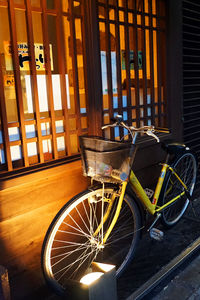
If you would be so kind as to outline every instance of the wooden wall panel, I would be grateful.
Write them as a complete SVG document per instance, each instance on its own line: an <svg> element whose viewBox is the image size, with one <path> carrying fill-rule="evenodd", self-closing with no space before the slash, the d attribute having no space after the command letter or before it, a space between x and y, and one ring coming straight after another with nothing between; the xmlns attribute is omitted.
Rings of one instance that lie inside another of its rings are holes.
<svg viewBox="0 0 200 300"><path fill-rule="evenodd" d="M42 178L42 172L29 176L33 179L28 183L23 184L23 178L20 179L22 184L15 187L7 188L0 192L0 265L4 265L8 269L11 287L11 292L13 299L31 299L28 294L32 294L34 290L38 290L40 286L44 285L43 274L42 276L40 261L42 243L46 232L53 218L61 207L74 195L86 188L87 184L87 179L82 176L81 161L66 165L56 168L43 172L44 177Z"/></svg>

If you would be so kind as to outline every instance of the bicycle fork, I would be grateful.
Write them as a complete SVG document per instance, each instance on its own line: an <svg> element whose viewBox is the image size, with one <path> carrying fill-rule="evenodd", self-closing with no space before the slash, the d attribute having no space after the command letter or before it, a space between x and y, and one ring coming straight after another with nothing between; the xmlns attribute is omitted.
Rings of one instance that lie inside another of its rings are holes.
<svg viewBox="0 0 200 300"><path fill-rule="evenodd" d="M124 183L123 181L120 191L120 195L115 213L111 223L105 233L105 235L103 231L103 226L110 214L115 198L116 197L116 193L113 194L108 207L105 214L103 213L104 199L104 194L102 196L102 208L101 221L98 227L94 233L93 236L96 237L99 232L102 231L102 235L101 242L99 246L99 247L103 247L103 246L106 242L110 234L118 219L121 209L125 193L127 184L127 181L125 181ZM103 188L103 193L104 193L104 189Z"/></svg>

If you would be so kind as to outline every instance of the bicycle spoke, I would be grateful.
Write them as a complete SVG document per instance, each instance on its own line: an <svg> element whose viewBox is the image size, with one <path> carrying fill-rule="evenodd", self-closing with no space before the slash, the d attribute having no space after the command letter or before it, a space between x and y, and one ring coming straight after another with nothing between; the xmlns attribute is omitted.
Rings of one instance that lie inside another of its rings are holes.
<svg viewBox="0 0 200 300"><path fill-rule="evenodd" d="M111 233L108 239L108 240L113 238L114 236L118 235L119 231L120 233L120 234L125 230L123 229L129 228L130 230L130 220L132 220L131 216L126 222L123 222L123 224L112 232ZM131 228L132 234L133 232L133 228ZM127 222L129 226L126 226Z"/></svg>
<svg viewBox="0 0 200 300"><path fill-rule="evenodd" d="M72 269L70 268L76 264L74 263L76 263L82 260L83 257L88 257L88 255L90 255L93 251L93 250L88 254L86 254L86 253L88 249L86 249L77 259L69 264L58 271L54 273L54 277L55 276L61 272L65 270L66 272L70 269Z"/></svg>
<svg viewBox="0 0 200 300"><path fill-rule="evenodd" d="M66 271L58 278L58 281L60 281L62 277L66 274L66 272L70 270L73 265L76 265L74 264L80 261L85 257L84 261L81 262L83 263L79 264L78 268L82 267L81 266L88 257L92 254L93 250L90 253L85 255L86 250L83 254L82 257L80 257L72 263L66 267L65 267L61 270L55 273L54 276L58 274L60 272L64 270ZM72 278L73 273L72 273L69 278Z"/></svg>
<svg viewBox="0 0 200 300"><path fill-rule="evenodd" d="M78 233L73 232L62 230L58 230L58 232L69 234L79 236L85 236L83 237L87 236L84 234L85 235ZM88 237L89 237L89 236L88 235Z"/></svg>
<svg viewBox="0 0 200 300"><path fill-rule="evenodd" d="M90 238L90 235L86 234L83 230L79 230L79 229L75 227L70 224L63 221L63 225L64 223L67 227L68 226L73 229L81 233L82 233L83 236L88 236L86 237Z"/></svg>
<svg viewBox="0 0 200 300"><path fill-rule="evenodd" d="M56 240L53 241L58 242L65 243L68 244L72 244L70 245L75 246L84 245L84 244L70 241L66 241L54 239Z"/></svg>
<svg viewBox="0 0 200 300"><path fill-rule="evenodd" d="M77 226L84 235L85 235L85 232L83 230L74 219L70 214L68 214L69 216ZM90 232L89 230L88 232ZM88 236L89 236L89 235L88 234Z"/></svg>
<svg viewBox="0 0 200 300"><path fill-rule="evenodd" d="M131 232L123 236L118 238L119 239L115 239L115 240L105 244L107 245L105 246L112 244L113 244L121 240L122 239L123 239L131 235L133 235L133 232Z"/></svg>
<svg viewBox="0 0 200 300"><path fill-rule="evenodd" d="M88 232L90 232L90 230L86 224L83 218L79 212L79 211L76 206L75 208L82 221L86 228L87 228Z"/></svg>
<svg viewBox="0 0 200 300"><path fill-rule="evenodd" d="M88 248L85 244L84 247L81 248L81 247L73 251L69 252L61 259L56 262L57 263L52 264L52 268L53 267L68 257L72 254L73 254L77 251L81 251L79 250L86 248L87 251L89 247L90 249L90 245L88 245Z"/></svg>
<svg viewBox="0 0 200 300"><path fill-rule="evenodd" d="M51 257L51 259L54 259L60 257L64 255L66 255L66 253L70 255L73 253L85 248L85 244L84 246L81 246L74 250L62 253L63 254L56 255ZM56 249L61 249L59 248L58 248ZM52 249L53 251L53 248Z"/></svg>
<svg viewBox="0 0 200 300"><path fill-rule="evenodd" d="M175 224L181 217L185 211L188 205L189 201L187 198L186 194L179 197L180 194L186 190L181 183L172 172L170 178L167 184L167 187L165 191L164 200L163 204L177 197L178 197L171 205L163 211L163 220L165 224L169 227ZM187 188L188 192L192 195L196 178L196 162L194 156L190 153L185 153L179 158L175 164L174 168L177 174Z"/></svg>

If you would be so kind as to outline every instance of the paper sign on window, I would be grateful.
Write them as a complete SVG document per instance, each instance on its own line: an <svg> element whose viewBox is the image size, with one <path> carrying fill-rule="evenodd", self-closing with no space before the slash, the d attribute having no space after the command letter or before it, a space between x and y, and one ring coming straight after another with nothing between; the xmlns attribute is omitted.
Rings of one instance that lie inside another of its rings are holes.
<svg viewBox="0 0 200 300"><path fill-rule="evenodd" d="M129 51L129 56L130 70L134 70L135 69L134 62L134 51L132 50ZM121 56L122 70L126 70L126 52L125 50L121 50ZM139 70L142 69L142 51L138 51L138 68Z"/></svg>
<svg viewBox="0 0 200 300"><path fill-rule="evenodd" d="M20 70L25 71L30 69L29 66L30 57L28 51L28 47L27 43L22 42L24 43L19 42L18 44L18 48L19 62ZM43 44L34 43L35 56L36 70L40 71L44 71L45 69L44 52L44 48ZM6 70L9 71L13 70L12 57L11 49L11 45L9 41L4 41L4 46L5 60ZM51 70L53 70L53 64L52 45L50 44L49 43L50 51Z"/></svg>
<svg viewBox="0 0 200 300"><path fill-rule="evenodd" d="M4 75L4 86L7 87L11 87L15 86L15 84L14 75L8 75L10 74L6 75L8 74Z"/></svg>

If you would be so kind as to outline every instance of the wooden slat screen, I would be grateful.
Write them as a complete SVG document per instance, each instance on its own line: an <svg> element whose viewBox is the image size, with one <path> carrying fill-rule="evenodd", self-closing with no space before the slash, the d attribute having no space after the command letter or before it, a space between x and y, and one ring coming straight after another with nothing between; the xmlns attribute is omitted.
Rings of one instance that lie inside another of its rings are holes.
<svg viewBox="0 0 200 300"><path fill-rule="evenodd" d="M12 0L4 1L0 0L0 89L0 111L0 165L1 173L13 171L56 160L71 157L79 153L78 135L100 132L101 126L110 122L111 117L121 113L124 120L133 125L138 126L153 124L160 126L167 126L166 107L165 76L165 33L166 29L165 0L58 0ZM100 71L99 82L93 82L94 86L90 87L90 80L96 71L91 69L97 62ZM119 138L123 136L125 131L116 129L111 132L111 137ZM96 22L97 26L94 33L88 25ZM86 43L92 35L95 41ZM97 120L94 125L90 120ZM102 84L102 100L100 93Z"/></svg>
<svg viewBox="0 0 200 300"><path fill-rule="evenodd" d="M183 133L184 139L185 144L189 146L196 154L199 161L200 161L200 96L200 3L196 1L190 0L183 0L183 119L184 129ZM197 182L197 190L200 189L199 179Z"/></svg>
<svg viewBox="0 0 200 300"><path fill-rule="evenodd" d="M83 42L84 30L83 0L54 1L38 0L32 1L28 0L20 1L9 0L0 2L0 34L1 38L0 43L0 94L0 169L4 172L26 167L45 162L71 156L78 153L78 135L88 133L88 111L86 85L84 78L85 70L85 54Z"/></svg>
<svg viewBox="0 0 200 300"><path fill-rule="evenodd" d="M184 0L183 3L183 67L184 107L184 136L185 142L194 149L196 153L200 156L200 137L199 133L200 129L200 17L200 4L193 0L188 1Z"/></svg>
<svg viewBox="0 0 200 300"><path fill-rule="evenodd" d="M166 68L165 63L165 21L165 1L155 0L132 0L126 1L120 0L116 1L108 0L98 0L98 14L102 81L102 98L103 116L104 124L109 123L111 118L117 114L123 114L123 119L128 121L128 123L137 126L148 125L153 124L157 126L167 126L166 110L165 75ZM122 136L122 132L115 131L115 137Z"/></svg>

